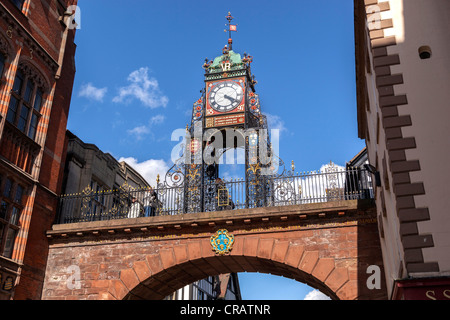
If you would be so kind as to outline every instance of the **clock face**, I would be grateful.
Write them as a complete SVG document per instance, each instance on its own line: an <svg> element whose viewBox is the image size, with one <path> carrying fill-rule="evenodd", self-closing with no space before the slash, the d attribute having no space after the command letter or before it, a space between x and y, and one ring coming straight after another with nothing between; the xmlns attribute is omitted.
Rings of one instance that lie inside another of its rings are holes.
<svg viewBox="0 0 450 320"><path fill-rule="evenodd" d="M209 103L211 107L218 112L228 112L232 111L238 107L242 103L244 96L244 92L242 88L239 84L234 81L226 81L220 83L213 87L209 96Z"/></svg>

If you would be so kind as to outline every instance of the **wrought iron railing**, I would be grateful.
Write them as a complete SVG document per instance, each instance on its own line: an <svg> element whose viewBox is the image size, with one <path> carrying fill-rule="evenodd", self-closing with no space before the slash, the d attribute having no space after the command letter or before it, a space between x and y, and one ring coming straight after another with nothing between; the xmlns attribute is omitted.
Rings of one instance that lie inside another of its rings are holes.
<svg viewBox="0 0 450 320"><path fill-rule="evenodd" d="M175 215L198 212L206 212L226 210L234 210L259 207L269 207L316 203L344 200L370 199L374 197L371 173L360 168L352 168L341 171L332 171L306 172L302 174L292 174L274 177L267 177L261 176L258 182L263 188L249 188L255 182L242 179L223 180L219 183L208 183L193 190L187 188L183 185L175 187L161 187L153 189L134 189L123 186L120 189L97 193L88 188L78 194L60 196L59 219L60 224L118 219L136 218L150 216ZM201 201L196 203L196 208L189 204L194 192L200 194Z"/></svg>

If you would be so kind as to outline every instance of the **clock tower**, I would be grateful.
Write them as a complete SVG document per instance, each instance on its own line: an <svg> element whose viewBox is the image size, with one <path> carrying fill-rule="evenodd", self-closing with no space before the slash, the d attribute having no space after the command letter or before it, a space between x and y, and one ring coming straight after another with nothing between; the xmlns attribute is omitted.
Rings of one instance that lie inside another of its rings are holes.
<svg viewBox="0 0 450 320"><path fill-rule="evenodd" d="M270 189L269 177L273 171L271 146L266 117L261 113L259 97L255 89L257 83L251 71L253 57L245 53L241 55L233 50L231 32L236 30L236 26L231 24L233 18L229 12L227 17L230 36L227 44L222 50L222 54L212 60L206 59L203 66L205 82L201 97L194 103L191 124L186 127L186 143L183 158L166 174L166 182L170 182L183 190L184 213L201 212L208 212L229 209L239 209L265 206L270 199ZM245 176L235 181L226 181L220 177L220 165L240 164L245 167ZM228 158L224 164L224 155L228 150L243 149L244 159L238 158L242 163L236 163L235 159L230 163ZM243 195L240 201L233 200L232 190L238 188Z"/></svg>

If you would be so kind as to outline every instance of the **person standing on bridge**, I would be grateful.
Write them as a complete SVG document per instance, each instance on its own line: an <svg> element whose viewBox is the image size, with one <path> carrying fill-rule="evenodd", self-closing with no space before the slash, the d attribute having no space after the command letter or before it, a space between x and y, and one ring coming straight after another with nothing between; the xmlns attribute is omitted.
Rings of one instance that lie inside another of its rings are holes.
<svg viewBox="0 0 450 320"><path fill-rule="evenodd" d="M139 201L138 201L136 197L133 197L132 199L132 203L129 210L128 214L128 218L138 218L140 214L141 209L141 205Z"/></svg>
<svg viewBox="0 0 450 320"><path fill-rule="evenodd" d="M156 216L156 213L158 205L157 193L156 192L152 187L150 187L144 198L144 209L145 217Z"/></svg>

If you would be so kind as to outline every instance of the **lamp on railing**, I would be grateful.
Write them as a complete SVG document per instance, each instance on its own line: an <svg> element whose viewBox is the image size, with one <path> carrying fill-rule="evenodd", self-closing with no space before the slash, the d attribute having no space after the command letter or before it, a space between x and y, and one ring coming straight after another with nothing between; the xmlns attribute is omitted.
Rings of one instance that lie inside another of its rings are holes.
<svg viewBox="0 0 450 320"><path fill-rule="evenodd" d="M369 164L364 164L364 168L370 173L374 175L376 184L377 187L381 187L381 181L380 174L375 167Z"/></svg>

